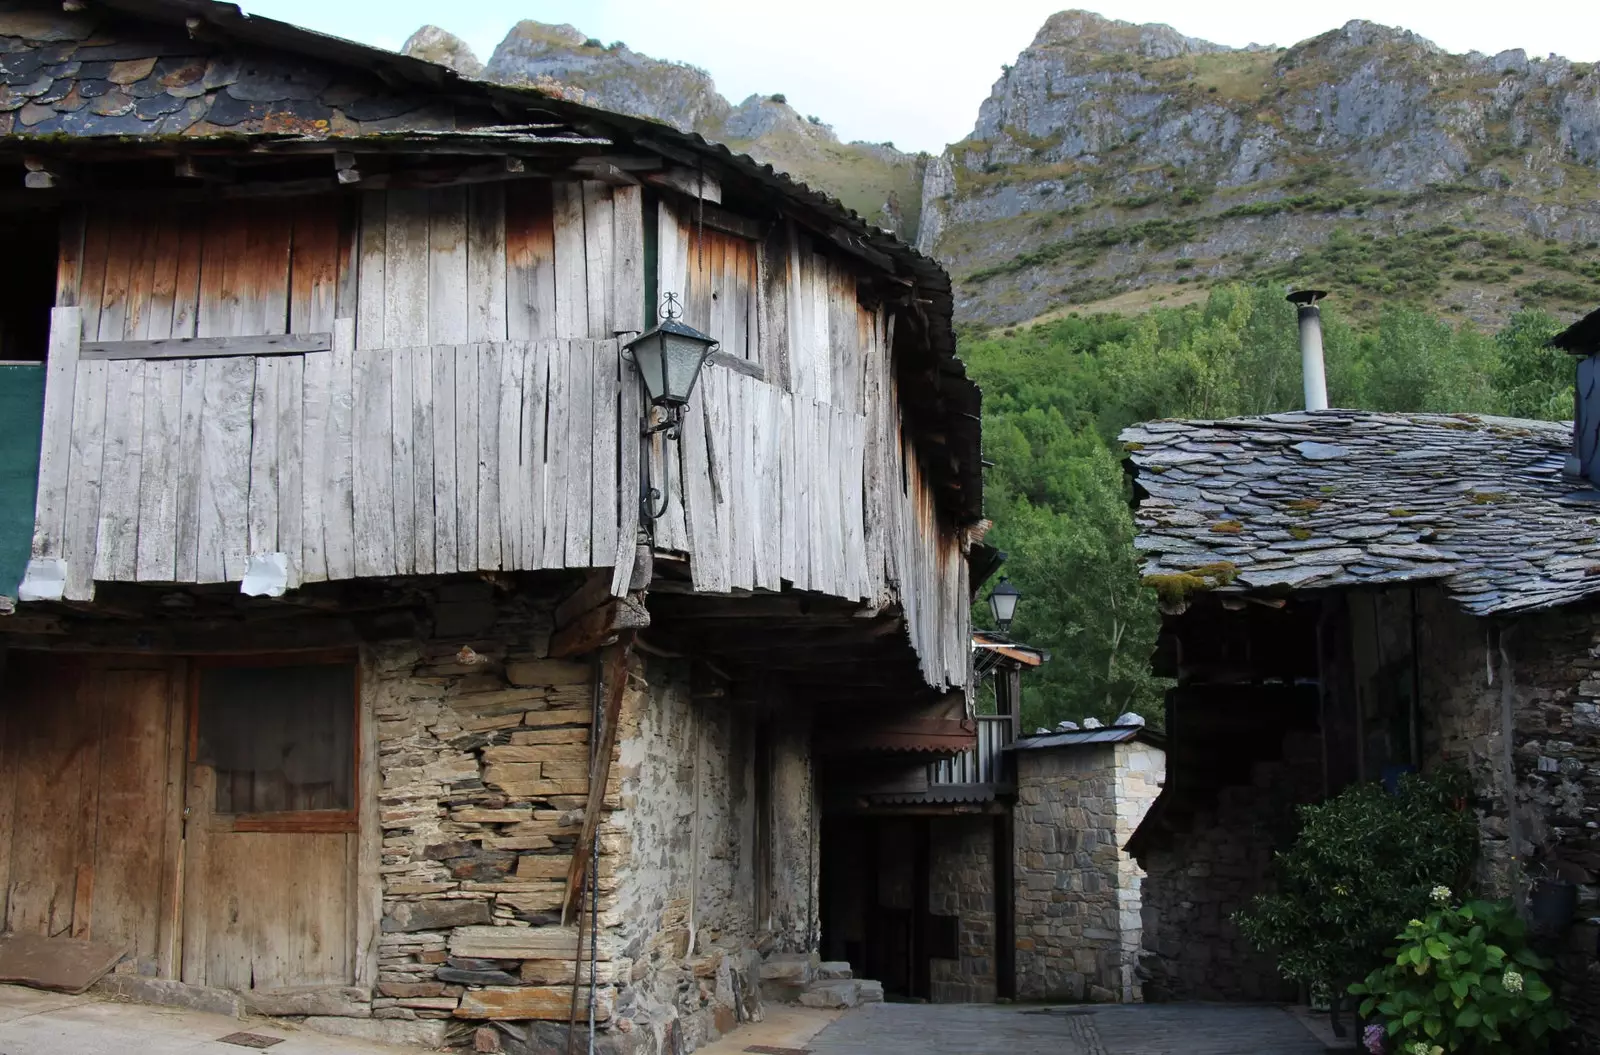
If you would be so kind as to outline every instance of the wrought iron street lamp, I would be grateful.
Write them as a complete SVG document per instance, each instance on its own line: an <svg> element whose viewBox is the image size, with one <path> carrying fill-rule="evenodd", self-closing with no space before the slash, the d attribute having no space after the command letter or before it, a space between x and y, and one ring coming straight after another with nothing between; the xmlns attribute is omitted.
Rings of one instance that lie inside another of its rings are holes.
<svg viewBox="0 0 1600 1055"><path fill-rule="evenodd" d="M992 614L999 629L1003 632L1009 632L1022 592L1009 581L1007 577L1002 576L998 583L992 588L989 600Z"/></svg>
<svg viewBox="0 0 1600 1055"><path fill-rule="evenodd" d="M663 410L662 420L655 424L646 423L643 434L648 436L663 432L667 439L676 440L679 435L684 411L693 392L702 368L719 344L715 339L680 321L682 310L677 294L669 292L664 297L658 325L628 343L621 352L623 359L634 364L651 406ZM668 501L664 493L670 479L670 457L662 461L668 475L661 488L648 487L644 513L652 523L664 514Z"/></svg>

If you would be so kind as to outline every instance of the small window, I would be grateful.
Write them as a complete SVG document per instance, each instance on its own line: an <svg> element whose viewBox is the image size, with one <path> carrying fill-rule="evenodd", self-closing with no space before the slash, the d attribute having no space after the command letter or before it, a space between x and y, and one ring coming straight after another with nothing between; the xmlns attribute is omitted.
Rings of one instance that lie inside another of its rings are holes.
<svg viewBox="0 0 1600 1055"><path fill-rule="evenodd" d="M233 818L233 830L293 829L296 817L321 830L339 829L341 819L354 823L356 677L353 663L305 663L301 664L207 666L199 670L194 761L215 771L214 813Z"/></svg>

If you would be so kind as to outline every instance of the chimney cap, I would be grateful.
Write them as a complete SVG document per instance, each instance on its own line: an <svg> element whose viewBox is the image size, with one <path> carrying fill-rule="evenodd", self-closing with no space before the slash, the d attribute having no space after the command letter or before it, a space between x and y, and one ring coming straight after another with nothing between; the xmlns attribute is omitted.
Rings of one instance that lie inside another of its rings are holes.
<svg viewBox="0 0 1600 1055"><path fill-rule="evenodd" d="M1311 289L1299 290L1289 293L1286 298L1289 302L1299 305L1309 305L1328 296L1328 291Z"/></svg>

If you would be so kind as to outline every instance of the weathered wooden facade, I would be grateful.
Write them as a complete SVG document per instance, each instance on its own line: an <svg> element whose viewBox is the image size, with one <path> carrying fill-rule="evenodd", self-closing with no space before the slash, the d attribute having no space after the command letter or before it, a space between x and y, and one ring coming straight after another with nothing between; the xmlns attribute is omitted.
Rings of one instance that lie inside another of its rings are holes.
<svg viewBox="0 0 1600 1055"><path fill-rule="evenodd" d="M759 1007L759 950L804 954L818 944L815 728L968 724L969 548L979 516L978 395L953 356L948 279L937 266L823 197L700 138L544 95L472 82L426 63L326 38L201 0L112 0L81 12L22 0L0 5L0 228L12 233L16 295L0 307L4 355L42 364L45 378L29 565L0 618L0 887L8 930L119 942L130 955L106 983L135 996L205 993L346 1032L437 1043L493 1020L506 1050L541 1050L590 1013L630 1051L688 1050ZM651 413L620 347L657 322L655 307L669 291L718 343L676 439L641 436ZM666 488L663 517L640 518L649 487Z"/></svg>

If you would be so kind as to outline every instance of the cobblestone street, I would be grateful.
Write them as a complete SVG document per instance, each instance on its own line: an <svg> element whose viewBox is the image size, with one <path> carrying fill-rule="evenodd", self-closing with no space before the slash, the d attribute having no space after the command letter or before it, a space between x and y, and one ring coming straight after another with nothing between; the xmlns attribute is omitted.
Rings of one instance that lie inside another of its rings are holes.
<svg viewBox="0 0 1600 1055"><path fill-rule="evenodd" d="M806 1045L814 1055L1318 1055L1325 1050L1290 1014L1271 1006L1161 1005L1052 1008L1013 1007L990 1005L930 1005L876 1004L847 1013Z"/></svg>

